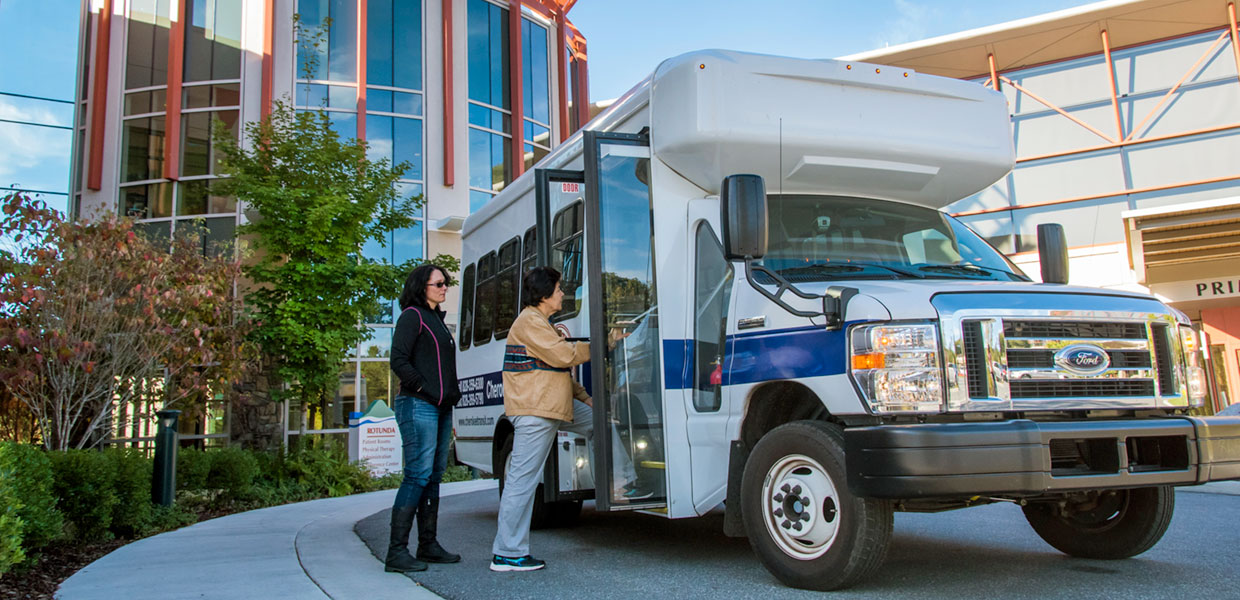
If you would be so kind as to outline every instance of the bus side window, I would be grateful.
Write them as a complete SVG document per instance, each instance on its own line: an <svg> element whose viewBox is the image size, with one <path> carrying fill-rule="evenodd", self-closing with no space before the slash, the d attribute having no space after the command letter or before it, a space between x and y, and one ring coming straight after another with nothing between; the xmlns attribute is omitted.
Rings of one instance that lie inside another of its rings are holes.
<svg viewBox="0 0 1240 600"><path fill-rule="evenodd" d="M459 329L460 327L459 346L462 350L470 347L474 312L474 282L475 266L471 264L464 269L461 282L462 288L462 294Z"/></svg>
<svg viewBox="0 0 1240 600"><path fill-rule="evenodd" d="M495 252L491 252L480 258L478 262L475 307L474 331L473 339L475 346L484 344L491 339L496 311L495 303L496 289L495 266L496 256Z"/></svg>
<svg viewBox="0 0 1240 600"><path fill-rule="evenodd" d="M552 238L551 265L562 273L560 287L564 294L563 308L549 319L553 322L564 320L577 315L585 299L578 293L582 280L583 238L583 205L581 201L577 201L562 209L554 218L552 228Z"/></svg>
<svg viewBox="0 0 1240 600"><path fill-rule="evenodd" d="M500 248L498 256L498 272L496 276L497 295L496 312L494 329L496 340L505 338L517 314L517 307L519 280L521 274L519 269L520 257L520 240L515 237Z"/></svg>

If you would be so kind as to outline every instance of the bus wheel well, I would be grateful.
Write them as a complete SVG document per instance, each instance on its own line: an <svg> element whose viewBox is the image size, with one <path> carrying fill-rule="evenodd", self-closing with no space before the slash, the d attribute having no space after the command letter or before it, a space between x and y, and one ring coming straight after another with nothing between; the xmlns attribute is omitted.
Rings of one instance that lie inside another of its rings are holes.
<svg viewBox="0 0 1240 600"><path fill-rule="evenodd" d="M504 467L503 463L498 462L502 459L500 455L504 444L505 439L513 434L514 427L508 419L501 417L498 421L492 437L493 442L492 451L492 473L498 478Z"/></svg>
<svg viewBox="0 0 1240 600"><path fill-rule="evenodd" d="M756 388L749 394L739 439L733 442L730 450L728 479L725 505L724 534L733 537L746 537L741 505L741 487L745 466L750 452L766 433L786 423L802 420L837 421L832 418L819 397L807 387L797 382L789 381L766 383Z"/></svg>
<svg viewBox="0 0 1240 600"><path fill-rule="evenodd" d="M781 381L766 384L754 389L749 395L741 431L740 439L747 449L752 449L767 432L783 424L799 420L816 420L831 421L830 415L820 399L812 390L800 383L791 381Z"/></svg>

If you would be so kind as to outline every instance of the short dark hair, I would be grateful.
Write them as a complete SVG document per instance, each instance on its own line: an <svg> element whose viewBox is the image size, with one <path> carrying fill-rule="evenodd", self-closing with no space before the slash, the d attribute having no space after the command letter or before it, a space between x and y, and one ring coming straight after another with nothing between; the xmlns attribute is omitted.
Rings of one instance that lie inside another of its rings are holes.
<svg viewBox="0 0 1240 600"><path fill-rule="evenodd" d="M412 271L408 276L399 299L400 307L402 311L412 306L430 309L426 296L426 288L433 273L437 270L443 274L445 282L451 285L452 281L447 271L441 267L433 264L423 264Z"/></svg>
<svg viewBox="0 0 1240 600"><path fill-rule="evenodd" d="M522 283L522 307L536 307L545 299L550 297L554 294L555 288L561 279L561 273L548 265L532 268L524 277Z"/></svg>

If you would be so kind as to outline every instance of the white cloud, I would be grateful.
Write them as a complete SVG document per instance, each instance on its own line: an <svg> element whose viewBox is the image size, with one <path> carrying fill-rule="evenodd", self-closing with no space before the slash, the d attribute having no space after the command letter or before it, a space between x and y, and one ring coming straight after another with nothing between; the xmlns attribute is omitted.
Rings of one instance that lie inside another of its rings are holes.
<svg viewBox="0 0 1240 600"><path fill-rule="evenodd" d="M71 157L72 134L70 130L54 129L8 122L0 122L0 186L42 189L57 191L66 188ZM39 108L18 107L0 97L0 119L58 125L69 125L51 111Z"/></svg>
<svg viewBox="0 0 1240 600"><path fill-rule="evenodd" d="M896 18L879 33L874 45L879 48L896 45L928 38L928 25L941 16L938 8L927 4L921 4L908 0L894 0Z"/></svg>

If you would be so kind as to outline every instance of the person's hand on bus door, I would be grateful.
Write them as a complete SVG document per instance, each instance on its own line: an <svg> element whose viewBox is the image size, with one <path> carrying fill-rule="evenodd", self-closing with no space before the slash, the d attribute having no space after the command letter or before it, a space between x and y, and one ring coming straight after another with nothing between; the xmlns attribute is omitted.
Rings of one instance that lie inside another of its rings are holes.
<svg viewBox="0 0 1240 600"><path fill-rule="evenodd" d="M607 340L607 346L608 350L613 349L619 341L624 339L630 336L633 332L625 330L623 323L618 323L609 330Z"/></svg>

